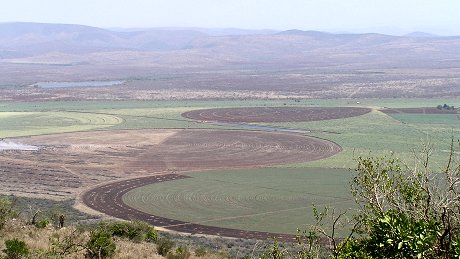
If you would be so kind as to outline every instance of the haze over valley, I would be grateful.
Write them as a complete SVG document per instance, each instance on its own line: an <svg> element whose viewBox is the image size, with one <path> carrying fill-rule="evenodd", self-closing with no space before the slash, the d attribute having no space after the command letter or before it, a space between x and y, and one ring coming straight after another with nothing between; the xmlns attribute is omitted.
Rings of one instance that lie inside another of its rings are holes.
<svg viewBox="0 0 460 259"><path fill-rule="evenodd" d="M416 33L405 36L393 36L374 33L360 34L337 34L315 31L288 30L288 31L213 30L186 28L168 28L116 31L79 25L29 23L2 23L0 27L0 69L1 85L0 98L4 100L14 100L25 97L9 90L11 86L21 86L21 91L33 93L28 98L35 100L50 98L55 99L164 99L177 98L184 95L188 98L217 98L221 94L226 98L290 98L403 97L458 96L460 53L460 37L444 37ZM33 86L36 82L87 81L93 80L126 80L122 86L77 89L73 94L67 95L60 89L39 89ZM197 94L186 94L192 90L198 90ZM129 90L139 90L136 94Z"/></svg>

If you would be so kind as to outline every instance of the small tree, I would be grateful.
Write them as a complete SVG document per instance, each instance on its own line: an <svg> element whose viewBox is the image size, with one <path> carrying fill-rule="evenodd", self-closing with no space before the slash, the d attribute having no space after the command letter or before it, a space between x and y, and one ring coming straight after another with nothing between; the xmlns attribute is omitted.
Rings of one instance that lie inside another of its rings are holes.
<svg viewBox="0 0 460 259"><path fill-rule="evenodd" d="M51 245L48 252L50 257L54 257L63 258L68 257L72 254L86 249L85 242L85 237L82 229L66 229L68 230L62 231L58 234L53 235L50 239Z"/></svg>
<svg viewBox="0 0 460 259"><path fill-rule="evenodd" d="M447 258L458 257L460 234L460 162L455 155L456 144L460 149L460 142L456 143L452 140L450 153L446 166L440 172L432 170L429 163L432 152L431 145L424 145L419 156L421 163L411 168L403 165L397 158L383 158L359 157L355 176L352 182L352 193L360 208L354 219L362 226L359 232L362 236L356 239L352 239L341 244L344 253L338 253L339 258L354 252L363 254L371 258L380 257L417 258L436 257Z"/></svg>
<svg viewBox="0 0 460 259"><path fill-rule="evenodd" d="M114 242L110 233L103 229L98 229L91 232L90 239L86 244L87 251L86 256L89 258L109 258L113 256L115 252L116 246Z"/></svg>

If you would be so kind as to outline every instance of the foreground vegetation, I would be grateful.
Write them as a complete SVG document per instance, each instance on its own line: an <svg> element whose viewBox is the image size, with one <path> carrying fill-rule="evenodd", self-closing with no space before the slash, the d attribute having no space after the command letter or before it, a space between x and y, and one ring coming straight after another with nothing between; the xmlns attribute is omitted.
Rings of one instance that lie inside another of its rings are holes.
<svg viewBox="0 0 460 259"><path fill-rule="evenodd" d="M151 226L141 222L101 221L96 224L83 224L61 227L50 222L41 221L34 224L24 218L20 217L11 210L7 211L1 209L1 215L6 217L0 219L3 223L0 227L0 250L4 254L0 253L0 258L119 258L193 258L197 257L216 258L228 258L228 253L224 251L217 251L209 246L199 246L194 243L188 243L182 244L181 239L168 235L161 235ZM1 198L1 208L11 208L11 199Z"/></svg>

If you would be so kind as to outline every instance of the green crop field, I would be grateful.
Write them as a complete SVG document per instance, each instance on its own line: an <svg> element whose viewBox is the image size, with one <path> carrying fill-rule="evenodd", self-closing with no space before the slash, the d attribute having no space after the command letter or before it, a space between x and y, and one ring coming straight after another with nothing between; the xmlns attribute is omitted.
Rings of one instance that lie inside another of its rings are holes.
<svg viewBox="0 0 460 259"><path fill-rule="evenodd" d="M84 131L94 130L114 126L123 122L121 118L113 115L73 112L64 112L51 111L47 112L0 112L0 138L37 135L57 133L65 132Z"/></svg>
<svg viewBox="0 0 460 259"><path fill-rule="evenodd" d="M353 207L354 202L348 189L351 173L347 170L339 169L310 168L306 169L267 168L230 171L217 171L188 173L192 178L149 185L131 191L122 197L124 202L133 207L152 214L207 225L234 228L285 233L295 233L297 228L303 228L307 222L313 222L312 203L321 208L328 205L344 209Z"/></svg>
<svg viewBox="0 0 460 259"><path fill-rule="evenodd" d="M406 124L418 124L416 125L425 124L436 124L432 126L439 127L460 127L460 115L454 114L416 114L398 113L390 114L390 116Z"/></svg>

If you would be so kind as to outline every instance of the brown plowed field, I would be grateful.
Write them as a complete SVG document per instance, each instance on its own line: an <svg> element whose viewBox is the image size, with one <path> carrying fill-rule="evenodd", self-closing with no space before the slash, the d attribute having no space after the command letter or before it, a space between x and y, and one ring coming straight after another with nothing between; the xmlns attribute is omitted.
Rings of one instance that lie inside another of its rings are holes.
<svg viewBox="0 0 460 259"><path fill-rule="evenodd" d="M85 132L58 134L16 139L11 141L41 147L36 151L23 151L15 150L3 151L0 157L0 189L2 193L57 199L71 198L91 186L113 180L143 176L154 173L229 168L245 168L310 161L325 158L340 152L341 148L336 144L328 141L297 134L234 130L190 130L135 130L113 131Z"/></svg>
<svg viewBox="0 0 460 259"><path fill-rule="evenodd" d="M387 114L405 113L414 114L455 114L459 112L458 109L451 110L439 109L432 107L422 107L418 108L390 108L379 110Z"/></svg>
<svg viewBox="0 0 460 259"><path fill-rule="evenodd" d="M243 122L247 123L268 122L294 122L315 121L346 118L366 114L372 110L368 108L352 107L246 107L244 108L227 108L209 109L195 110L183 113L182 116L186 118L202 121L206 121L230 123L234 123Z"/></svg>
<svg viewBox="0 0 460 259"><path fill-rule="evenodd" d="M82 197L83 202L91 208L109 215L119 218L129 220L136 219L144 221L156 226L176 231L194 234L198 234L213 235L238 238L265 240L275 238L280 241L295 241L295 236L286 234L278 234L266 232L241 230L208 226L166 218L153 215L137 210L126 205L122 200L122 196L129 191L144 185L173 180L188 178L188 176L172 174L161 175L139 178L112 183L95 188L85 193Z"/></svg>
<svg viewBox="0 0 460 259"><path fill-rule="evenodd" d="M316 138L293 134L232 130L189 130L181 131L167 139L155 148L148 149L140 155L136 159L130 166L140 166L146 168L154 168L161 170L173 170L182 171L204 169L227 168L256 167L316 160L328 157L337 153L342 149L337 144Z"/></svg>

